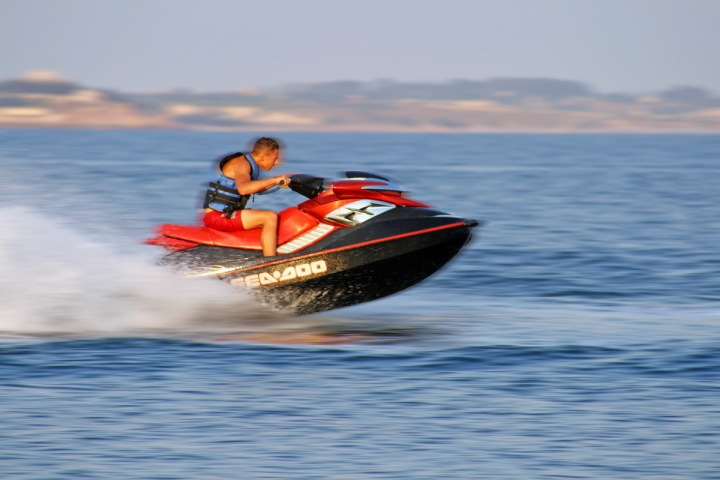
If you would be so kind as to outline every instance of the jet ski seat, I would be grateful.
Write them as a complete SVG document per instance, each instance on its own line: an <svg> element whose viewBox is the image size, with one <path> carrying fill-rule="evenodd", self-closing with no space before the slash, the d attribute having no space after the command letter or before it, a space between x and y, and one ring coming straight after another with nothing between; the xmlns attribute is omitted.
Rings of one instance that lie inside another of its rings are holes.
<svg viewBox="0 0 720 480"><path fill-rule="evenodd" d="M164 224L158 228L157 233L172 238L197 244L251 250L263 250L260 241L261 228L232 232L225 232L202 226L185 226L169 224ZM295 206L279 212L278 247L305 233L314 228L319 224L318 220L312 217Z"/></svg>

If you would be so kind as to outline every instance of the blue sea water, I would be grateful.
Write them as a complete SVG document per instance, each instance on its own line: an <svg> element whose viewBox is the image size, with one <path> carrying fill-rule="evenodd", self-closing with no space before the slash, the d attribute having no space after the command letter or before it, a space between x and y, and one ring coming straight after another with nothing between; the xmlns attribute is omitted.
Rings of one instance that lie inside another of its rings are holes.
<svg viewBox="0 0 720 480"><path fill-rule="evenodd" d="M104 479L369 478L412 479L589 478L716 479L720 471L720 136L552 135L279 134L288 147L284 170L332 177L342 170L364 170L391 175L421 199L449 212L487 222L467 249L441 272L411 290L371 303L302 318L268 310L222 282L179 279L153 264L161 252L140 243L158 223L195 223L201 186L211 172L213 157L245 147L251 134L203 132L0 130L0 479ZM256 198L255 205L277 209L299 202L299 195L284 191Z"/></svg>

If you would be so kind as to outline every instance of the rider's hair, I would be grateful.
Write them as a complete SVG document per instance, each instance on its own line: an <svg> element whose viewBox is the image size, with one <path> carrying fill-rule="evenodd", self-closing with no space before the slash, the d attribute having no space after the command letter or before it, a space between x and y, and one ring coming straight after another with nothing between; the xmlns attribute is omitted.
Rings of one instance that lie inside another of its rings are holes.
<svg viewBox="0 0 720 480"><path fill-rule="evenodd" d="M268 137L262 137L256 140L254 144L253 151L269 150L272 151L280 149L280 145L276 139Z"/></svg>

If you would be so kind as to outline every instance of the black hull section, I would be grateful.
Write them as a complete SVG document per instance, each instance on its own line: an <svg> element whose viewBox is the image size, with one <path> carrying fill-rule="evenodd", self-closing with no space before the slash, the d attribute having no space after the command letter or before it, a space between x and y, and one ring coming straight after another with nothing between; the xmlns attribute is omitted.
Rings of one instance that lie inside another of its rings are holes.
<svg viewBox="0 0 720 480"><path fill-rule="evenodd" d="M231 284L252 287L252 292L264 302L276 308L290 310L298 314L309 314L353 305L381 298L403 290L427 278L451 260L472 237L471 226L461 225L374 243L363 244L306 255L296 258L245 269L220 277Z"/></svg>

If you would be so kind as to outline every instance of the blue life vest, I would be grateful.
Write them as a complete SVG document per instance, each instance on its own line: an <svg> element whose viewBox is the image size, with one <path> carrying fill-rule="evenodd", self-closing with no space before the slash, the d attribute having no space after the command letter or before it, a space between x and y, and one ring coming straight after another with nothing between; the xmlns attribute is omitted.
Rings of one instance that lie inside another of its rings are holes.
<svg viewBox="0 0 720 480"><path fill-rule="evenodd" d="M230 218L235 211L244 209L251 195L240 195L237 189L235 179L228 177L222 173L222 169L230 160L240 157L244 157L250 165L251 169L251 180L253 181L259 178L260 169L252 156L248 153L237 152L226 156L221 159L219 163L220 172L214 182L210 182L208 186L203 204L203 208L209 208L224 213L227 218Z"/></svg>

